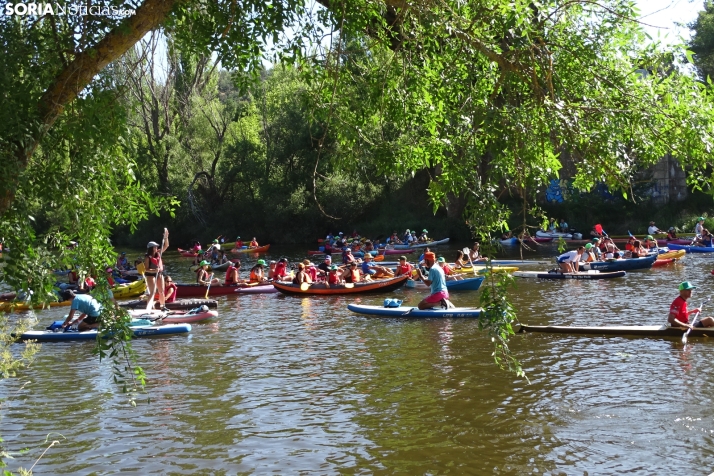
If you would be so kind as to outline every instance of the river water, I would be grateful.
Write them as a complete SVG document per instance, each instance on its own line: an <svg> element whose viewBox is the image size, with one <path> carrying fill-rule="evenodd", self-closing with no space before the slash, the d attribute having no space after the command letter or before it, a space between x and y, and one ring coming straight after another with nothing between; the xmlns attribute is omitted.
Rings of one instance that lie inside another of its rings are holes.
<svg viewBox="0 0 714 476"><path fill-rule="evenodd" d="M692 338L685 349L679 340L527 334L514 337L510 346L523 365L530 382L498 369L493 363L491 342L472 319L392 319L358 316L345 309L349 301L380 305L385 297L397 297L415 305L426 292L403 288L386 296L301 298L272 294L219 298L219 319L194 325L189 336L136 340L132 343L150 382L135 409L112 381L111 364L92 355L93 343L44 344L33 366L15 379L0 380L0 397L8 399L2 411L1 435L11 449L29 448L29 453L8 461L10 469L31 466L53 439L58 441L34 467L34 474L393 474L708 474L714 470L714 387L711 374L714 342ZM663 324L678 282L691 279L698 287L689 303L692 308L712 292L714 256L688 254L680 265L630 272L625 278L597 281L540 282L521 278L511 296L522 322L530 324L592 325ZM166 259L172 275L178 282L190 280L189 260L172 256ZM275 247L266 257L300 259L305 249ZM67 311L57 308L37 313L39 329ZM478 305L478 293L451 294L455 305ZM553 256L555 248L542 247L539 256Z"/></svg>

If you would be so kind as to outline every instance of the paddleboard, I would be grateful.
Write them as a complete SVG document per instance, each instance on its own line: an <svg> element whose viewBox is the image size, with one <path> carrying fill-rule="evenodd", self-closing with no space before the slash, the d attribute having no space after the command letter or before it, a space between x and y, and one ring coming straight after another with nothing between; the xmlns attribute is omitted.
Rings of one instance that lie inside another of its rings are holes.
<svg viewBox="0 0 714 476"><path fill-rule="evenodd" d="M381 306L349 304L348 309L356 313L368 315L394 317L423 318L435 318L433 317L443 318L478 317L482 311L480 308L458 307L446 310L440 307L429 310L420 310L414 307L399 307L389 308Z"/></svg>

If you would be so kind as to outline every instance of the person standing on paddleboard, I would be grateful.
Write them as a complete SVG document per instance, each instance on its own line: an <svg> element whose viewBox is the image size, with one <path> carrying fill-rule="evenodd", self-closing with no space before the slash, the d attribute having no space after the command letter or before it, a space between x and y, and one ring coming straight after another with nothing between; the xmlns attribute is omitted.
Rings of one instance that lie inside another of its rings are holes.
<svg viewBox="0 0 714 476"><path fill-rule="evenodd" d="M670 307L668 318L669 325L673 327L683 327L687 328L702 327L714 327L714 318L709 316L692 323L689 322L689 315L693 313L696 315L701 309L687 310L687 300L691 297L693 289L697 289L688 280L679 284L679 296L673 302Z"/></svg>
<svg viewBox="0 0 714 476"><path fill-rule="evenodd" d="M149 294L151 296L158 292L159 296L161 310L165 310L164 283L162 276L164 269L162 255L169 246L169 233L167 228L164 228L164 234L161 247L158 243L152 241L147 244L147 250L143 262L145 269L145 277Z"/></svg>

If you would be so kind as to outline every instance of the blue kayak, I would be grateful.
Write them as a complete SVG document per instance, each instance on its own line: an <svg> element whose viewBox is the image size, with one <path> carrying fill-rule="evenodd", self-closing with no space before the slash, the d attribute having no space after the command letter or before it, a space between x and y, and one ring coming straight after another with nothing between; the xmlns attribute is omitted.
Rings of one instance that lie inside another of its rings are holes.
<svg viewBox="0 0 714 476"><path fill-rule="evenodd" d="M714 252L714 247L696 246L686 245L672 244L668 244L667 247L671 250L684 250L688 253L709 253Z"/></svg>
<svg viewBox="0 0 714 476"><path fill-rule="evenodd" d="M36 340L40 342L84 341L89 340L96 340L98 331L94 329L88 331L80 332L76 331L56 332L47 330L39 331L27 331L20 336L20 340ZM182 334L191 332L191 324L167 324L158 326L147 326L133 327L133 337L149 337Z"/></svg>
<svg viewBox="0 0 714 476"><path fill-rule="evenodd" d="M596 270L603 272L626 271L641 269L650 269L658 256L657 254L653 254L646 257L623 259L617 259L602 261L597 261L585 263L580 266L580 271Z"/></svg>
<svg viewBox="0 0 714 476"><path fill-rule="evenodd" d="M420 310L414 307L388 307L367 305L349 304L348 309L356 313L376 316L397 317L420 318L432 318L436 317L443 318L474 317L478 317L483 310L479 308L461 308L457 307L446 310L439 307L429 310Z"/></svg>

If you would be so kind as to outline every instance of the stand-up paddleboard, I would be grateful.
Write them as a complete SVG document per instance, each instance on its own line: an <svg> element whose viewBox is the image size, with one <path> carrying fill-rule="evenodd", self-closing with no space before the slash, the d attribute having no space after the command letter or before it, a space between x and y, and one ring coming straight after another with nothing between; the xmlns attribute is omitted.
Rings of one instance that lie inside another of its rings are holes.
<svg viewBox="0 0 714 476"><path fill-rule="evenodd" d="M436 307L430 310L420 310L414 307L388 307L368 305L349 304L348 309L356 313L377 316L398 317L421 318L439 317L440 318L479 317L482 311L480 308L457 307L448 309L444 309L440 307Z"/></svg>
<svg viewBox="0 0 714 476"><path fill-rule="evenodd" d="M91 330L82 332L77 331L57 332L47 330L39 331L28 331L20 335L20 340L36 340L40 342L84 341L91 340L96 340L98 332L95 328ZM174 335L187 333L191 331L191 324L167 324L158 326L142 326L132 328L133 333L133 337L150 337Z"/></svg>
<svg viewBox="0 0 714 476"><path fill-rule="evenodd" d="M592 271L575 273L543 272L517 271L513 273L513 277L542 279L547 280L553 280L572 279L585 280L606 279L622 277L626 275L626 271L604 272Z"/></svg>

